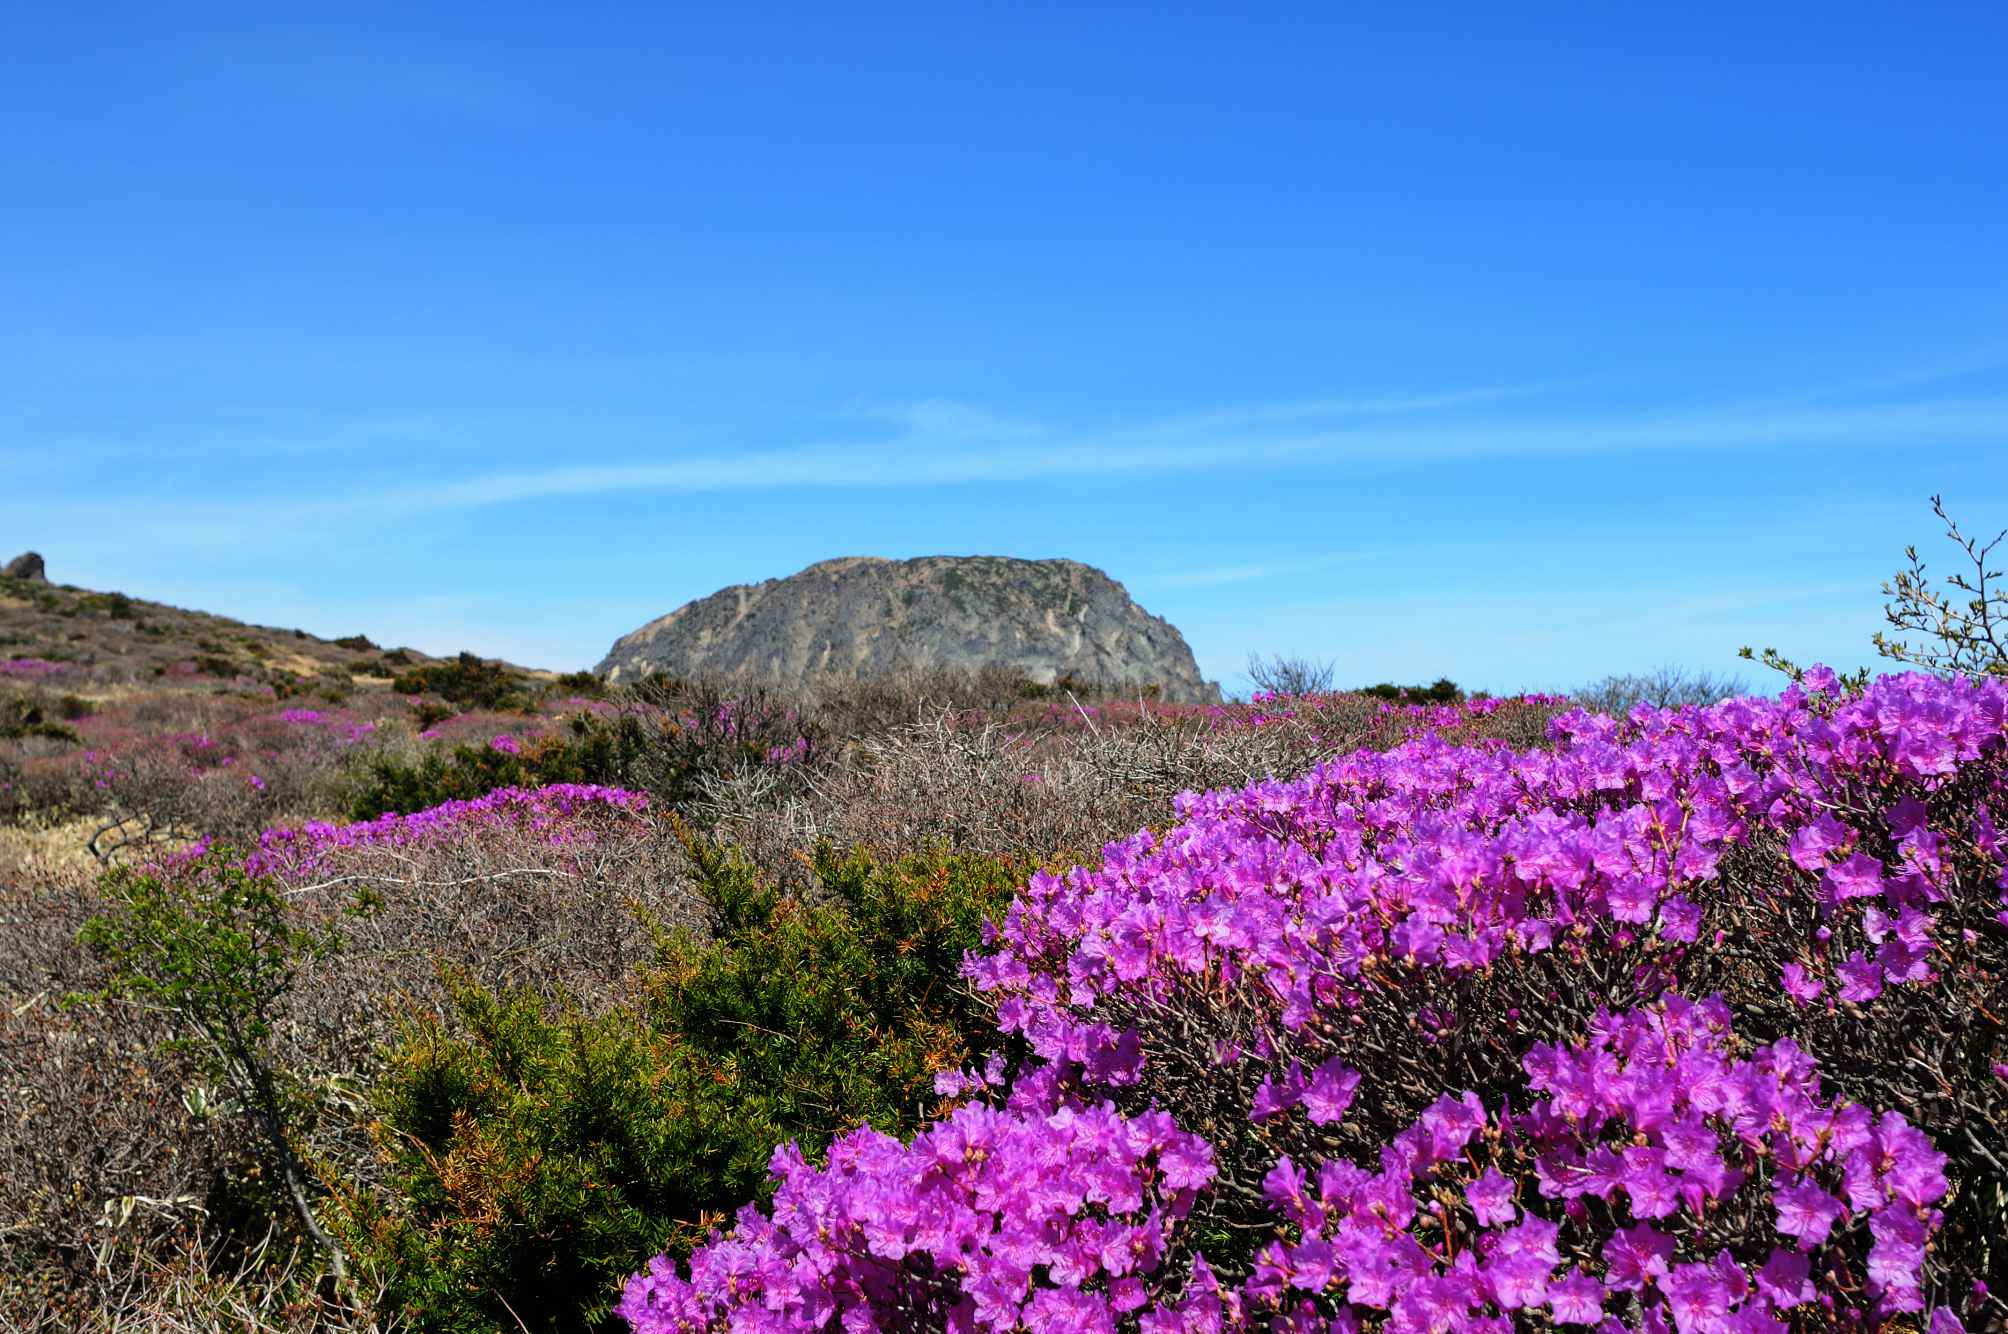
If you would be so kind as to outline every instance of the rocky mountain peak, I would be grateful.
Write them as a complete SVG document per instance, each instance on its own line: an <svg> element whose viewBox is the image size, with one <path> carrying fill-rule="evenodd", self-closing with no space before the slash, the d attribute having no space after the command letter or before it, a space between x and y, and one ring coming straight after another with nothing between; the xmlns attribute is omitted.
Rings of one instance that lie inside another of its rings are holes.
<svg viewBox="0 0 2008 1334"><path fill-rule="evenodd" d="M1219 702L1219 686L1201 678L1194 656L1177 628L1139 607L1120 584L1098 569L1073 560L934 556L901 561L852 555L819 562L788 578L731 586L685 605L619 639L595 671L611 682L631 681L656 671L687 677L704 674L799 685L819 675L862 676L903 669L1013 667L1043 685L1064 676L1125 686L1157 686L1167 702Z"/></svg>

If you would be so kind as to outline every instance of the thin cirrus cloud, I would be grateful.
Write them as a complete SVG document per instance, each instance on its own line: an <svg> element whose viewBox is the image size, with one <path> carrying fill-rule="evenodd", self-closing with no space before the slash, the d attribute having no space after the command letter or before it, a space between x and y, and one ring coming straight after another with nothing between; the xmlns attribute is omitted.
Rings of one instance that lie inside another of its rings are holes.
<svg viewBox="0 0 2008 1334"><path fill-rule="evenodd" d="M1358 564L1378 559L1388 554L1382 551L1362 551L1339 554L1331 554L1299 560L1237 565L1151 575L1137 576L1127 581L1140 589L1175 591L1208 588L1313 573L1343 565Z"/></svg>
<svg viewBox="0 0 2008 1334"><path fill-rule="evenodd" d="M1893 403L1748 405L1568 418L1486 410L1505 395L1492 393L1367 405L1314 404L1215 413L1079 430L1002 419L933 402L897 417L891 438L875 441L812 444L786 449L512 471L424 484L355 503L361 508L402 512L475 508L527 500L638 492L925 486L976 482L1023 482L1093 474L1147 474L1282 464L1306 465L1650 451L1659 449L1856 448L1899 443L1975 444L2008 436L2008 398L1992 395L1950 396Z"/></svg>
<svg viewBox="0 0 2008 1334"><path fill-rule="evenodd" d="M219 507L193 496L173 507L151 506L139 525L157 533L172 529L211 541L220 515L247 541L262 526L296 541L301 531L535 502L634 494L917 487L973 483L1022 483L1096 475L1144 476L1276 466L1308 468L1681 451L1848 449L1932 446L1955 449L2008 439L2008 396L1940 381L1940 392L1891 397L1886 384L1735 402L1589 413L1551 409L1541 401L1547 387L1494 388L1425 397L1267 405L1077 426L1001 414L942 398L853 406L801 427L847 438L783 447L455 473L445 457L429 459L423 440L406 439L395 485L363 468L353 489ZM1162 576L1163 586L1198 588L1270 575L1254 563ZM40 501L60 511L67 498L49 494Z"/></svg>

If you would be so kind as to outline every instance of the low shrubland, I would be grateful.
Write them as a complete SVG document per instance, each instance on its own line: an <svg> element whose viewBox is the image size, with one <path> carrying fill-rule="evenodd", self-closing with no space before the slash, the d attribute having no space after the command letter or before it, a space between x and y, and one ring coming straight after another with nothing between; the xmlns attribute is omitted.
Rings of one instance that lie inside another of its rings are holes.
<svg viewBox="0 0 2008 1334"><path fill-rule="evenodd" d="M359 824L267 832L246 856L198 846L147 871L152 895L195 881L220 860L276 887L298 927L337 930L340 953L300 961L288 987L269 1004L261 1050L303 1098L286 1134L322 1195L333 1183L335 1203L378 1188L386 1170L379 1160L370 1094L407 1026L422 1014L450 1021L466 988L539 997L554 1010L598 1016L630 1002L637 969L654 956L650 928L672 932L702 926L702 909L643 799L623 793L560 787ZM0 951L0 1062L5 1066L0 1133L0 1236L6 1237L5 1317L19 1327L75 1328L116 1309L134 1276L237 1271L276 1228L264 1256L279 1263L302 1241L285 1198L272 1194L271 1154L243 1100L201 1063L177 1017L137 998L67 1005L64 998L107 991L113 964L79 939L91 920L129 921L115 887L72 865L35 863L0 877L8 948ZM349 1298L375 1273L364 1258ZM215 920L218 943L234 924ZM331 1225L346 1214L322 1204Z"/></svg>
<svg viewBox="0 0 2008 1334"><path fill-rule="evenodd" d="M1942 637L1900 651L1939 673L1853 680L1798 667L1779 698L1719 698L1731 684L1673 674L1607 680L1577 699L1463 700L1454 685L1337 693L1309 674L1244 706L1168 707L1124 691L1032 690L1003 677L843 683L790 699L685 682L446 699L447 675L367 718L212 702L205 747L143 735L112 743L91 713L68 809L107 821L139 786L119 750L159 747L159 788L219 792L99 840L121 873L37 860L6 875L0 1162L7 1317L30 1328L236 1320L242 1328L582 1329L1483 1330L1578 1325L1649 1332L2002 1328L2008 1251L2008 1035L2002 1032L2008 662L1988 648L1998 594L1976 543L1972 599L1949 603L1914 572L1892 586L1891 625ZM246 1053L231 1057L144 996L135 931L160 904L228 902L203 920L219 942L280 903L297 944ZM78 765L61 738L20 737L20 773ZM253 1064L284 1084L281 1139L260 1123ZM311 781L263 802L283 756Z"/></svg>
<svg viewBox="0 0 2008 1334"><path fill-rule="evenodd" d="M291 1142L317 1183L322 1216L353 1258L347 1302L428 1329L489 1329L513 1307L569 1329L591 1326L641 1252L686 1249L761 1185L768 1154L784 1139L815 1149L862 1123L912 1134L938 1104L931 1077L997 1042L987 1009L955 976L961 956L1037 864L1071 865L1113 838L1170 820L1177 791L1231 784L1433 728L1537 736L1554 703L1496 704L1432 713L1337 697L1183 713L1125 700L1020 701L1008 726L969 708L903 724L906 705L859 691L842 702L875 727L791 748L710 708L717 729L690 728L656 696L577 706L555 745L529 734L523 716L461 715L440 740L501 757L579 756L601 738L623 770L510 770L534 781L608 773L671 798L557 781L340 825L305 823L252 834L289 762L362 793L385 757L426 753L409 725L211 699L170 716L178 731L90 761L114 798L148 814L125 853L152 848L158 875L183 874L167 836L214 821L252 850L236 860L276 884L302 925L336 926L341 953L302 965L270 1026L270 1060L304 1091ZM63 1008L62 997L105 990L106 964L77 941L107 900L84 868L36 862L9 874L4 1157L19 1192L1 1208L15 1319L60 1324L141 1302L134 1281L200 1272L239 1273L248 1259L311 1255L247 1109L177 1047L174 1023L127 1000ZM202 1298L218 1311L251 1298L223 1283ZM796 725L755 698L746 712ZM311 1273L282 1265L295 1296ZM122 1053L113 1064L76 1059L102 1049Z"/></svg>
<svg viewBox="0 0 2008 1334"><path fill-rule="evenodd" d="M993 1035L986 1006L951 981L964 952L978 945L983 918L1000 913L1020 875L1008 862L930 852L887 866L821 849L816 868L831 897L814 904L776 896L736 856L691 845L700 888L714 916L708 938L683 931L663 936L654 964L638 970L634 999L601 1015L552 1011L534 994L457 986L450 1022L422 1013L410 1021L376 1089L389 1205L364 1200L347 1224L365 1261L388 1275L388 1297L420 1329L479 1331L520 1319L533 1328L580 1329L602 1322L637 1254L686 1253L761 1188L774 1145L796 1141L813 1153L859 1123L911 1134L935 1107L934 1072L961 1065Z"/></svg>

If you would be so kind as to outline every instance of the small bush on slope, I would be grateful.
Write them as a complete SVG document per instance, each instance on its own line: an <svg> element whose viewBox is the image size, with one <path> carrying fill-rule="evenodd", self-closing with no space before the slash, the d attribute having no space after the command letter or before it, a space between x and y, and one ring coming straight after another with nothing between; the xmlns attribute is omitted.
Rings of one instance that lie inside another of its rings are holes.
<svg viewBox="0 0 2008 1334"><path fill-rule="evenodd" d="M527 746L498 746L495 741L459 744L447 753L432 750L413 763L392 755L379 755L369 760L366 777L348 809L351 820L371 820L388 813L409 815L454 801L473 801L498 790L538 788L554 784L585 784L632 789L643 786L636 781L638 762L646 747L640 723L632 718L603 719L587 712L569 716L560 730L539 737Z"/></svg>
<svg viewBox="0 0 2008 1334"><path fill-rule="evenodd" d="M618 708L578 710L525 746L504 740L458 745L449 753L433 751L416 760L385 754L371 761L368 778L352 804L350 817L365 820L389 812L408 814L454 800L471 800L500 789L568 782L616 786L649 794L661 809L683 808L699 799L708 776L747 770L785 770L817 754L826 736L820 727L804 719L795 706L757 688L729 696L710 683L650 682L625 693Z"/></svg>
<svg viewBox="0 0 2008 1334"><path fill-rule="evenodd" d="M599 1328L638 1254L685 1252L758 1188L774 1146L794 1139L813 1152L862 1123L910 1136L935 1106L934 1072L967 1061L976 1043L996 1037L987 1010L954 978L958 962L1022 877L1011 862L934 853L887 867L820 849L816 870L830 897L814 904L778 897L740 859L693 842L690 847L716 918L709 942L682 932L666 942L642 1006L593 1018L548 1019L537 999L461 987L456 998L463 1037L436 1020L420 1019L394 1055L377 1094L397 1211L361 1205L349 1226L357 1247L391 1278L390 1300L419 1330L486 1331L521 1320L534 1329Z"/></svg>
<svg viewBox="0 0 2008 1334"><path fill-rule="evenodd" d="M519 675L464 650L453 660L434 663L394 677L391 687L403 695L435 694L453 703L470 708L501 710L522 705L525 682Z"/></svg>

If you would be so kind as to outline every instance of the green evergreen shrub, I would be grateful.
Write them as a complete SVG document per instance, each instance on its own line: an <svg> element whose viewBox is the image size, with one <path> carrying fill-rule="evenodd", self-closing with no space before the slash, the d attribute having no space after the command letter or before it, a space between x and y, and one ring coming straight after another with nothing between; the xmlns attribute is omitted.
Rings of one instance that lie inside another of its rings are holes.
<svg viewBox="0 0 2008 1334"><path fill-rule="evenodd" d="M363 821L388 813L410 814L452 800L472 800L505 787L533 788L555 783L581 783L638 788L639 761L649 745L640 720L626 716L609 721L589 712L567 717L557 732L537 738L520 752L504 752L482 743L463 743L444 753L435 751L412 763L381 755L369 762L367 780L350 805L350 817Z"/></svg>
<svg viewBox="0 0 2008 1334"><path fill-rule="evenodd" d="M1440 678L1430 685L1401 687L1388 682L1361 688L1358 693L1393 702L1411 705L1450 705L1463 703L1466 697L1464 692L1449 678Z"/></svg>
<svg viewBox="0 0 2008 1334"><path fill-rule="evenodd" d="M42 705L26 697L15 697L0 705L0 739L17 739L37 737L66 742L72 745L82 745L81 738L74 730L48 718Z"/></svg>
<svg viewBox="0 0 2008 1334"><path fill-rule="evenodd" d="M429 730L438 724L457 716L459 711L452 706L431 701L422 701L415 705L412 712L414 721L421 731Z"/></svg>
<svg viewBox="0 0 2008 1334"><path fill-rule="evenodd" d="M554 695L565 696L575 696L592 699L605 698L606 684L591 671L578 671L559 675L549 684L549 692Z"/></svg>
<svg viewBox="0 0 2008 1334"><path fill-rule="evenodd" d="M433 694L469 709L498 710L517 707L523 703L520 677L497 664L489 663L464 650L454 660L435 663L393 677L393 689L408 695Z"/></svg>
<svg viewBox="0 0 2008 1334"><path fill-rule="evenodd" d="M956 977L963 951L977 946L985 913L1000 913L1024 875L1011 860L951 856L941 849L885 867L822 846L812 860L831 897L812 903L776 895L738 856L686 839L717 923L708 941L683 933L666 940L634 1006L601 1017L547 1015L536 997L456 988L457 1028L420 1015L390 1059L376 1093L391 1196L407 1202L397 1214L358 1200L343 1228L391 1284L389 1298L417 1331L462 1334L506 1328L578 1331L618 1328L608 1311L621 1281L652 1253L685 1254L740 1204L762 1192L772 1150L791 1139L820 1154L835 1135L862 1123L909 1136L934 1110L933 1072L962 1065L996 1037L987 1009Z"/></svg>
<svg viewBox="0 0 2008 1334"><path fill-rule="evenodd" d="M520 754L499 751L480 743L461 744L448 753L433 752L414 762L380 754L369 761L367 775L349 810L353 819L370 819L387 812L410 813L450 800L471 800L503 787L533 787L560 782L603 784L647 792L661 808L686 809L704 796L705 778L767 768L779 773L824 755L828 731L785 702L756 689L733 696L710 684L672 681L648 683L625 695L619 712L582 710L565 717L555 730L530 740ZM443 715L421 703L417 716L426 726Z"/></svg>

